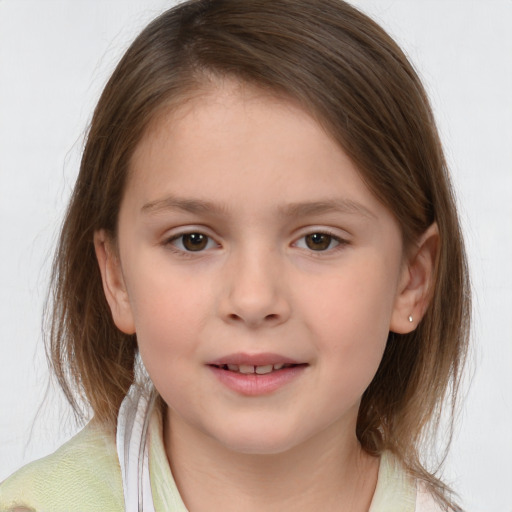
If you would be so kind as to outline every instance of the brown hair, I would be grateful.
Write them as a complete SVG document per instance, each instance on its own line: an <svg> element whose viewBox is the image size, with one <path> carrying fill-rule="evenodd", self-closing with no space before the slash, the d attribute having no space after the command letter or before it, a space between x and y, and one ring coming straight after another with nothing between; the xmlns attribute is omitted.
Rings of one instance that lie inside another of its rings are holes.
<svg viewBox="0 0 512 512"><path fill-rule="evenodd" d="M98 103L91 124L78 177L64 223L54 265L48 354L61 386L77 412L81 401L89 405L99 421L113 425L121 402L134 379L137 338L122 333L115 327L103 291L93 244L93 232L104 228L115 237L118 214L131 156L151 122L171 103L178 102L214 76L230 76L293 99L323 124L355 162L368 186L398 219L406 246L412 244L433 222L437 222L440 238L436 267L436 278L429 307L415 332L403 335L390 333L385 354L375 378L363 396L356 431L363 449L375 455L390 449L414 475L426 481L446 507L456 508L445 486L422 466L418 451L429 425L437 424L445 398L455 402L468 341L470 301L467 265L454 199L438 134L425 92L416 73L396 43L372 20L341 0L196 0L181 4L158 17L136 39L117 66Z"/></svg>

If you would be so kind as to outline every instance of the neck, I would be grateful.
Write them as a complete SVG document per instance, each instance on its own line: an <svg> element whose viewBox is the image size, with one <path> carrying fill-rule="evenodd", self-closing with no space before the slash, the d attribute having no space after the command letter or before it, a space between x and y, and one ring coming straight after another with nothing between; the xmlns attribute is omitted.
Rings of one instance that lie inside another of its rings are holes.
<svg viewBox="0 0 512 512"><path fill-rule="evenodd" d="M354 512L368 512L376 485L379 461L362 450L354 434L341 436L337 428L328 429L318 438L312 439L283 453L266 455L239 453L228 449L168 413L164 430L166 451L176 483L188 510L194 512L203 510L228 512L240 510L241 503L245 512L294 510L309 511L327 511L350 510Z"/></svg>

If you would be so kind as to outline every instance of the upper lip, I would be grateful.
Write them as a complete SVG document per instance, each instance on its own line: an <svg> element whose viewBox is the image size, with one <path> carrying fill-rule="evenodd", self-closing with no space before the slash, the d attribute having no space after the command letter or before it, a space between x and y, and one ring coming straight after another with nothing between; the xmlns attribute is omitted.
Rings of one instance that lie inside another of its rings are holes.
<svg viewBox="0 0 512 512"><path fill-rule="evenodd" d="M304 364L299 361L293 359L282 355L271 353L260 353L256 354L238 353L233 353L208 362L208 365L222 366L223 365L243 365L262 366L278 364Z"/></svg>

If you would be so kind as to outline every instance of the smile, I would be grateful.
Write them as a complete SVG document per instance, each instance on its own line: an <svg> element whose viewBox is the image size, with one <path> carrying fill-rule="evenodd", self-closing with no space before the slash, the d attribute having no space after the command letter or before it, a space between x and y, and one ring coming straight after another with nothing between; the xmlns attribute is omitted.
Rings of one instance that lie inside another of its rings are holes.
<svg viewBox="0 0 512 512"><path fill-rule="evenodd" d="M223 370L245 374L254 374L263 375L278 371L284 368L289 368L297 365L293 364L289 364L277 363L278 364L258 365L240 365L234 364L212 365Z"/></svg>
<svg viewBox="0 0 512 512"><path fill-rule="evenodd" d="M309 363L301 363L285 357L274 354L234 354L209 362L207 366L215 378L222 386L239 395L252 396L268 395L288 386L301 377L309 366Z"/></svg>

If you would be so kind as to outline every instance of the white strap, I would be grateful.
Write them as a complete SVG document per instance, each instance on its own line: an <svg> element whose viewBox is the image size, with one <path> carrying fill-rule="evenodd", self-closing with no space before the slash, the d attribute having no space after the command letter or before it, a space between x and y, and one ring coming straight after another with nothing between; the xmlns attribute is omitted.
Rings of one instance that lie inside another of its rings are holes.
<svg viewBox="0 0 512 512"><path fill-rule="evenodd" d="M118 418L116 437L117 452L121 469L126 512L155 512L151 489L149 466L149 439L148 430L150 415L152 407L152 400L143 392L139 386L133 385L121 405Z"/></svg>

